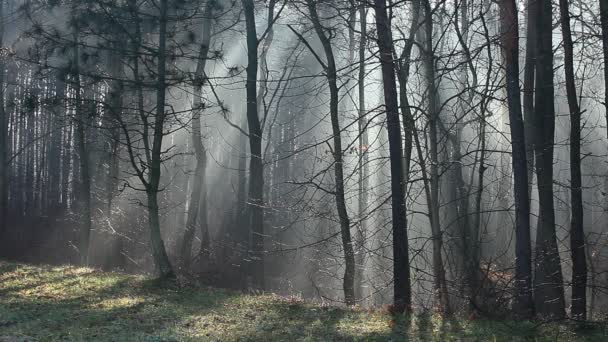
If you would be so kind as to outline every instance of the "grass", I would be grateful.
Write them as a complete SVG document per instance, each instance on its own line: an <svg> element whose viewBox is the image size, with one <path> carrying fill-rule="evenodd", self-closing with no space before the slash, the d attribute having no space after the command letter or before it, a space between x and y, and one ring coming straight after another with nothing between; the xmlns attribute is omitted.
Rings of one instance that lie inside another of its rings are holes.
<svg viewBox="0 0 608 342"><path fill-rule="evenodd" d="M416 316L410 319L404 317L394 320L387 314L381 312L321 306L290 298L284 298L273 295L253 295L208 288L180 288L166 285L162 286L146 277L96 271L88 268L25 265L0 261L0 342L31 341L352 341L564 341L597 341L608 340L608 332L597 328L579 334L566 325L539 325L529 322L515 323L478 320L472 321L453 319L448 321L435 316Z"/></svg>

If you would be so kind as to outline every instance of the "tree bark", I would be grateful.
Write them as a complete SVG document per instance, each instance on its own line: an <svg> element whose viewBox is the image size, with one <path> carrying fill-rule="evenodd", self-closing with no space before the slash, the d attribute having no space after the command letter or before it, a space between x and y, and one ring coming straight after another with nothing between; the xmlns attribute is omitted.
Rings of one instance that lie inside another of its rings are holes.
<svg viewBox="0 0 608 342"><path fill-rule="evenodd" d="M368 205L369 169L368 161L369 157L367 152L369 143L367 127L365 91L365 76L366 70L365 55L365 51L367 44L367 24L366 17L367 13L365 1L361 1L359 5L360 37L358 52L359 61L358 80L358 119L359 149L360 153L359 162L358 187L358 214L360 222L357 231L355 242L356 246L355 251L355 261L357 266L356 285L356 298L363 298L363 285L366 253L365 246L368 227L368 223L365 217L365 211Z"/></svg>
<svg viewBox="0 0 608 342"><path fill-rule="evenodd" d="M537 47L537 34L536 30L537 16L537 7L536 0L527 0L527 6L526 15L527 19L526 34L525 57L523 87L523 107L524 125L526 144L526 150L528 181L528 199L531 200L533 178L535 161L534 154L534 147L537 137L536 138L534 119L534 98L535 76L535 70Z"/></svg>
<svg viewBox="0 0 608 342"><path fill-rule="evenodd" d="M192 135L191 135L196 163L193 180L192 189L186 222L186 227L180 248L182 266L188 267L190 263L192 244L196 229L197 220L201 230L201 255L207 257L209 239L207 227L206 212L206 192L205 173L207 161L206 151L202 141L201 126L201 114L203 110L202 95L202 90L203 86L206 81L205 69L208 53L210 46L212 13L211 9L212 3L210 0L206 5L203 12L202 25L202 35L196 69L194 76L192 116Z"/></svg>
<svg viewBox="0 0 608 342"><path fill-rule="evenodd" d="M375 0L376 25L378 34L378 42L383 82L383 89L387 120L387 128L389 140L389 154L391 170L391 185L393 246L394 308L395 312L411 312L411 292L407 227L404 188L404 177L401 132L399 117L398 99L393 58L393 44L390 23L387 13L386 0Z"/></svg>
<svg viewBox="0 0 608 342"><path fill-rule="evenodd" d="M80 79L79 58L79 34L78 15L76 5L73 5L72 11L73 25L72 29L73 41L72 79L75 96L75 101L74 105L75 111L76 131L77 147L79 156L80 182L79 204L81 224L80 261L82 265L88 265L91 224L91 184L89 172L89 158L87 146L87 132L86 125L88 113L83 109L82 103Z"/></svg>
<svg viewBox="0 0 608 342"><path fill-rule="evenodd" d="M536 170L539 193L539 222L537 230L536 247L536 265L534 281L535 287L535 304L537 312L542 318L555 319L562 319L565 314L565 309L562 272L555 227L554 197L553 186L553 166L555 122L552 35L552 5L550 0L537 0L537 45L536 74L535 120L536 134L538 142L535 146Z"/></svg>
<svg viewBox="0 0 608 342"><path fill-rule="evenodd" d="M603 70L604 74L604 82L605 88L604 101L604 105L606 109L605 113L607 124L607 137L608 135L608 0L599 0L600 10L600 14L601 30L602 40L603 58L604 66Z"/></svg>
<svg viewBox="0 0 608 342"><path fill-rule="evenodd" d="M416 0L412 2L412 16L410 32L403 50L397 61L398 72L397 73L397 79L400 89L399 93L400 107L404 136L403 165L404 163L404 195L407 195L407 191L410 174L411 156L414 143L413 138L415 127L415 122L409 101L407 85L409 78L409 74L411 66L411 54L415 39L416 34L420 26L420 0Z"/></svg>
<svg viewBox="0 0 608 342"><path fill-rule="evenodd" d="M0 239L5 231L6 223L8 193L7 188L8 172L8 121L6 115L4 99L5 73L4 74L5 66L4 56L0 56ZM4 27L4 0L0 0L0 49L3 49Z"/></svg>
<svg viewBox="0 0 608 342"><path fill-rule="evenodd" d="M570 237L572 264L572 284L571 317L577 320L586 320L586 301L587 271L583 225L582 175L581 170L581 113L577 97L573 60L573 44L570 25L570 18L568 0L559 0L564 52L564 62L566 87L570 116L570 162L571 184L571 214Z"/></svg>
<svg viewBox="0 0 608 342"><path fill-rule="evenodd" d="M325 33L324 29L318 16L316 5L316 0L307 0L307 5L309 12L315 31L321 42L326 56L326 64L324 67L329 86L330 94L330 112L333 140L334 173L335 179L335 195L336 203L340 224L340 230L345 260L345 268L343 282L343 287L346 305L355 305L354 281L355 267L354 252L350 229L350 222L346 206L345 197L343 165L343 156L341 132L338 109L339 99L339 95L337 83L337 71L333 51L330 40Z"/></svg>
<svg viewBox="0 0 608 342"><path fill-rule="evenodd" d="M479 139L480 152L476 155L475 164L479 162L478 175L478 188L475 198L475 205L472 225L469 221L469 200L471 189L466 190L463 172L461 145L463 131L465 124L461 122L457 122L454 135L448 132L451 142L453 152L453 161L451 165L454 174L453 188L452 192L456 194L454 200L456 209L458 233L460 237L461 265L464 279L461 289L463 297L468 297L470 309L474 310L477 305L481 278L480 269L480 242L481 204L484 187L486 135L486 122L485 117L488 104L488 100L482 95L480 106ZM463 114L468 112L472 107L478 85L478 78L469 47L469 6L467 0L463 0L459 8L455 8L454 21L454 27L461 47L464 54L462 70L460 74L461 88L466 95L465 99L459 99L460 107ZM489 84L492 67L490 64L486 74L486 84ZM485 20L481 17L484 28L485 38L489 42ZM488 59L491 60L491 51L488 46ZM469 70L472 76L472 84L469 84ZM473 169L477 168L476 164Z"/></svg>
<svg viewBox="0 0 608 342"><path fill-rule="evenodd" d="M167 37L168 5L168 0L160 0L159 37L157 75L156 110L153 131L153 139L151 151L151 159L147 190L149 222L150 234L153 256L160 279L176 277L167 255L164 243L161 236L159 211L158 202L158 195L160 182L162 158L162 143L164 135L164 123L167 115L165 111L166 93L166 56L168 52L166 47Z"/></svg>
<svg viewBox="0 0 608 342"><path fill-rule="evenodd" d="M52 107L50 113L52 117L51 130L51 139L49 149L49 183L47 188L48 192L47 198L49 203L48 209L50 213L54 213L60 206L62 200L61 195L62 188L61 183L62 160L61 155L63 140L63 135L64 127L63 123L64 107L65 77L63 71L55 71L53 79L54 86L51 91L52 101Z"/></svg>
<svg viewBox="0 0 608 342"><path fill-rule="evenodd" d="M607 139L608 137L608 0L599 0L600 10L601 33L602 41L603 60L604 88L605 91L604 96L604 102L606 123ZM608 171L606 172L604 183L604 217L608 217ZM595 295L595 290L593 288L592 295Z"/></svg>
<svg viewBox="0 0 608 342"><path fill-rule="evenodd" d="M448 314L450 309L445 271L442 254L443 240L439 214L440 201L439 196L438 139L437 130L440 117L438 91L435 84L435 59L433 49L433 25L431 7L429 0L425 0L424 5L424 31L423 52L422 50L425 76L425 80L427 84L428 107L427 112L429 131L430 175L430 216L433 247L432 258L434 281L434 291L436 294L438 309L443 313Z"/></svg>
<svg viewBox="0 0 608 342"><path fill-rule="evenodd" d="M252 274L253 285L259 289L264 289L264 229L263 222L264 218L263 197L264 182L263 173L262 146L262 132L257 103L258 41L255 21L254 0L242 0L246 24L248 64L246 69L247 79L246 83L247 103L247 117L250 151L249 184L249 195L248 202L250 219L249 223L251 238L251 257L253 261Z"/></svg>
<svg viewBox="0 0 608 342"><path fill-rule="evenodd" d="M122 34L116 33L112 45L115 51L109 52L108 65L109 72L112 78L109 84L107 95L107 104L104 109L108 116L110 135L108 140L109 148L107 159L109 165L107 174L106 185L106 215L110 220L112 216L112 206L114 198L116 194L116 188L118 181L120 163L119 159L120 143L120 129L116 118L122 114L123 106L123 97L124 85L122 79L124 71L123 62L125 55L121 42Z"/></svg>
<svg viewBox="0 0 608 342"><path fill-rule="evenodd" d="M519 39L516 0L501 0L501 9L502 45L506 69L506 81L509 116L511 134L512 164L514 176L515 222L516 237L515 244L516 259L515 282L515 292L513 309L520 318L527 319L532 317L534 313L531 282L532 281L531 260L530 213L530 205L528 187L528 175L524 123L522 119L519 79Z"/></svg>

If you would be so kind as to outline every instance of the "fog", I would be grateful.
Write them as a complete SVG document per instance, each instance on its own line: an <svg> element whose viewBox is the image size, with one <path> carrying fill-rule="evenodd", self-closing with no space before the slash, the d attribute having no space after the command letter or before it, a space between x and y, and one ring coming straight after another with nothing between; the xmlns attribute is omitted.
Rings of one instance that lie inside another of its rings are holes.
<svg viewBox="0 0 608 342"><path fill-rule="evenodd" d="M144 132L138 111L138 84L142 84L143 109L152 121L157 105L158 9L153 1L135 1L141 20L142 40L136 52L130 45L134 31L127 4L95 1L76 10L63 3L9 1L4 10L5 101L9 118L8 211L0 256L44 263L80 263L80 159L76 139L78 121L71 50L80 45L79 79L84 106L89 109L86 128L92 207L89 265L104 269L153 274L157 273L150 244L147 190L133 165L148 173ZM206 2L170 2L167 24L167 80L158 201L162 240L179 278L216 286L243 289L253 288L249 274L252 264L248 193L250 153L247 117L247 35L240 2L216 0L210 18L205 13ZM257 4L255 13L260 55L267 53L258 64L258 117L262 124L264 290L331 304L343 303L344 252L336 206L330 94L323 64L327 59L303 2L273 2L272 40L268 48L268 3ZM510 127L501 50L498 5L485 1L472 1L464 18L460 12L461 2L430 2L433 7L434 64L439 102L439 214L446 276L453 307L467 306L462 283L467 271L463 265L462 229L472 229L478 213L477 245L491 303L504 303L515 261L515 224ZM358 57L361 29L359 11L351 20L345 3L330 1L317 4L318 14L329 35L337 64L345 198L357 263L357 304L378 307L393 302L393 268L390 158L374 10L367 9L367 41L362 62ZM582 118L582 168L584 219L589 268L595 283L601 283L606 264L606 126L599 44L583 21L594 11L579 5L573 11L581 16L572 25L580 41L575 47L575 65ZM420 46L424 35L418 31L411 57L407 93L420 146L413 145L406 194L407 226L414 307L432 309L434 301L431 230L425 184L430 165L427 102L429 98ZM555 25L555 109L554 198L557 236L564 279L571 279L569 234L570 210L569 114L563 72L560 29ZM195 183L197 161L192 144L196 73L205 20L211 20L211 35L202 88L201 135L206 154L202 200L206 216L199 213L190 264L186 268L179 260ZM412 23L412 8L407 1L391 10L395 56L401 55L410 32L420 26ZM119 55L123 122L120 127L108 109L109 94L117 77L112 70L112 56ZM530 179L532 239L534 245L539 207L535 179ZM520 2L521 72L523 76L525 26L524 7ZM367 145L361 143L360 112L366 120ZM594 289L595 307L604 307L605 295ZM365 108L359 108L359 82L364 82ZM134 60L139 60L142 82L135 81ZM74 22L80 21L77 43L72 36ZM360 62L365 64L365 77L359 77ZM468 24L463 35L463 18Z"/></svg>

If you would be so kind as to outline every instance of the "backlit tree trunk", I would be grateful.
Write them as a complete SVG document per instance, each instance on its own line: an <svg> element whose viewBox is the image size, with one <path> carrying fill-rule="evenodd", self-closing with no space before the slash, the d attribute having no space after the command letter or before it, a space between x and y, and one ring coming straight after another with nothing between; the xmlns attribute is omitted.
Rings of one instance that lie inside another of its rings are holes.
<svg viewBox="0 0 608 342"><path fill-rule="evenodd" d="M250 153L249 176L249 195L248 199L249 223L251 238L251 257L253 261L252 278L254 286L260 289L264 289L264 228L263 224L264 212L263 192L264 188L262 150L262 130L259 117L257 101L258 43L253 0L242 0L246 26L246 36L248 60L246 71L247 117Z"/></svg>
<svg viewBox="0 0 608 342"><path fill-rule="evenodd" d="M526 150L528 181L528 198L531 199L535 160L534 155L534 145L537 139L535 131L534 114L534 98L535 72L537 45L537 7L536 0L526 0L526 19L526 40L525 51L526 51L524 68L523 89L523 115L526 145Z"/></svg>
<svg viewBox="0 0 608 342"><path fill-rule="evenodd" d="M438 128L440 117L439 100L439 96L437 88L435 84L435 61L433 39L433 21L431 9L430 0L424 0L424 36L422 57L424 66L425 80L427 87L428 104L427 113L429 129L430 179L430 220L432 233L433 251L432 261L434 282L433 286L439 310L444 313L449 313L450 309L445 271L442 254L443 244L443 234L440 222L439 210L440 206L439 191Z"/></svg>
<svg viewBox="0 0 608 342"><path fill-rule="evenodd" d="M511 134L512 162L514 177L515 215L515 228L516 232L515 241L515 258L516 262L515 277L515 292L513 308L516 314L522 318L531 318L534 312L532 296L532 289L530 219L530 204L528 196L528 175L524 123L522 118L519 81L519 37L517 19L517 8L514 0L502 0L500 4L501 8L502 46L506 69L506 78L507 96Z"/></svg>
<svg viewBox="0 0 608 342"><path fill-rule="evenodd" d="M333 140L334 173L335 179L335 195L336 203L340 224L340 229L345 260L345 268L343 282L343 287L346 305L355 305L354 281L355 267L354 252L350 229L350 221L348 215L345 199L343 164L343 152L338 108L339 100L339 95L337 83L337 72L333 50L330 39L326 34L324 29L318 16L316 5L317 0L307 0L307 5L311 19L316 33L323 46L326 57L326 64L324 67L330 91L330 112Z"/></svg>
<svg viewBox="0 0 608 342"><path fill-rule="evenodd" d="M160 278L173 278L175 275L167 255L164 243L161 236L158 197L161 173L162 155L162 142L164 135L164 125L166 117L166 90L167 86L166 79L166 56L168 52L166 46L167 40L168 0L160 0L159 35L159 41L157 63L157 76L156 109L153 130L153 141L150 153L151 159L147 189L149 223L152 251L156 267L159 273Z"/></svg>
<svg viewBox="0 0 608 342"><path fill-rule="evenodd" d="M365 91L365 74L366 72L365 51L367 43L367 22L366 18L367 12L365 2L361 1L359 5L360 35L358 54L359 59L358 82L358 117L359 151L360 155L359 160L358 197L358 205L360 225L357 228L357 234L355 239L356 247L355 251L357 268L356 283L357 299L363 296L363 290L362 286L364 278L365 260L365 247L368 227L368 223L364 216L368 203L369 171L369 167L368 162L369 158L368 149L369 147L366 112Z"/></svg>
<svg viewBox="0 0 608 342"><path fill-rule="evenodd" d="M201 126L201 114L203 110L202 95L202 89L206 79L205 69L211 39L211 9L212 3L210 0L205 6L203 13L202 24L202 36L194 78L192 114L192 132L191 136L194 155L196 162L186 222L186 227L180 248L181 258L184 267L188 267L191 256L192 242L195 234L197 222L201 229L201 253L206 256L208 251L209 235L208 235L206 215L206 185L205 172L207 161L206 151L202 141Z"/></svg>
<svg viewBox="0 0 608 342"><path fill-rule="evenodd" d="M539 193L539 223L537 228L535 274L534 280L535 290L535 305L537 312L541 317L559 319L564 318L565 310L562 269L557 243L554 206L553 175L554 139L555 132L554 83L552 33L552 5L550 0L537 0L537 42L535 116L535 125L538 142L535 146L536 170Z"/></svg>
<svg viewBox="0 0 608 342"><path fill-rule="evenodd" d="M8 122L5 109L4 95L5 79L5 61L3 56L0 56L0 239L5 231L6 219L7 212L8 188L7 184L8 176ZM4 0L0 0L0 49L3 49L4 29Z"/></svg>
<svg viewBox="0 0 608 342"><path fill-rule="evenodd" d="M73 5L72 13L73 23L72 31L73 45L72 76L73 88L75 95L75 101L74 106L75 110L76 134L77 148L79 156L79 168L80 182L79 205L80 217L82 226L81 231L80 254L82 265L88 265L89 251L89 244L91 228L91 183L89 173L89 152L87 148L87 131L86 127L90 113L86 113L82 105L79 63L80 56L79 49L79 31L77 5Z"/></svg>
<svg viewBox="0 0 608 342"><path fill-rule="evenodd" d="M376 25L378 34L378 42L382 72L385 108L387 119L387 128L389 140L389 153L391 169L392 230L393 236L393 261L394 309L398 312L409 312L411 308L411 292L407 227L404 188L404 177L402 147L397 89L395 75L395 66L393 60L393 44L390 23L387 12L386 0L375 0Z"/></svg>
<svg viewBox="0 0 608 342"><path fill-rule="evenodd" d="M576 91L573 56L573 44L570 23L570 18L568 0L559 0L564 53L564 66L566 82L566 87L570 116L570 162L571 184L571 212L570 241L572 261L572 290L571 313L573 319L586 320L586 301L587 271L583 225L583 210L582 187L581 160L581 114Z"/></svg>

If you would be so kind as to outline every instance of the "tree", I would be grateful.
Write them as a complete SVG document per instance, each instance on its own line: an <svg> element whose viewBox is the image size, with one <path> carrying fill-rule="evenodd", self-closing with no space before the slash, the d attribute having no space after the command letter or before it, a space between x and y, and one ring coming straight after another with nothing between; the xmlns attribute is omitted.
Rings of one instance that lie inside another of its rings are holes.
<svg viewBox="0 0 608 342"><path fill-rule="evenodd" d="M486 73L486 83L480 100L479 129L479 153L474 163L479 164L473 218L472 222L469 221L469 198L472 186L466 189L464 177L461 144L463 140L463 132L466 124L458 122L464 119L464 114L475 109L474 102L479 85L476 66L475 68L469 45L469 4L467 0L463 0L459 7L455 7L454 20L454 28L463 53L462 69L459 79L464 98L458 101L463 119L456 119L454 133L447 132L451 147L454 160L451 164L452 176L449 180L452 197L449 203L451 207L455 207L455 219L460 241L459 245L464 283L460 288L466 292L471 310L478 305L478 299L482 277L480 273L480 256L481 252L480 239L482 210L481 205L484 192L484 184L486 151L486 119L488 103L487 97L492 69L491 62L488 66ZM488 43L487 51L488 55L488 60L492 60L490 44L484 17L480 15L484 30L485 39ZM472 76L472 82L470 81L469 72Z"/></svg>
<svg viewBox="0 0 608 342"><path fill-rule="evenodd" d="M146 191L148 198L148 210L150 225L150 232L153 255L161 278L170 278L174 277L174 272L167 256L163 240L161 236L160 229L158 199L161 171L161 166L162 142L164 135L164 125L167 114L166 111L166 91L167 87L166 78L166 74L167 62L166 57L168 53L166 44L167 44L168 0L160 0L159 19L159 33L157 65L157 81L156 104L156 112L154 120L150 169L148 183Z"/></svg>
<svg viewBox="0 0 608 342"><path fill-rule="evenodd" d="M581 112L577 97L573 60L573 47L568 0L559 0L564 52L564 66L566 82L566 87L570 116L570 162L571 184L571 214L570 237L572 264L572 291L571 314L574 319L581 320L586 320L586 300L587 272L583 223L583 208L581 162Z"/></svg>
<svg viewBox="0 0 608 342"><path fill-rule="evenodd" d="M532 285L530 223L530 202L528 196L528 178L524 124L522 120L519 80L519 39L517 13L517 8L514 0L502 0L500 4L501 8L502 46L505 61L507 97L511 135L512 163L514 176L515 210L516 250L515 290L513 309L518 316L525 319L532 317L534 310L532 296Z"/></svg>
<svg viewBox="0 0 608 342"><path fill-rule="evenodd" d="M532 188L532 183L534 175L534 167L535 163L534 152L534 145L537 138L535 133L534 114L534 97L535 75L535 68L537 48L537 7L536 0L526 0L527 7L526 12L526 32L525 57L523 87L523 106L524 124L526 143L526 152L528 172L528 179L530 184L528 186L529 199L531 198Z"/></svg>
<svg viewBox="0 0 608 342"><path fill-rule="evenodd" d="M375 0L376 25L378 36L378 42L382 72L384 97L387 120L387 128L389 140L389 153L391 169L392 230L393 234L393 266L394 288L394 309L398 312L411 311L411 291L407 224L404 189L404 177L401 132L399 117L399 111L397 89L395 75L395 66L393 60L393 42L389 19L387 13L386 0Z"/></svg>
<svg viewBox="0 0 608 342"><path fill-rule="evenodd" d="M91 181L89 173L89 151L87 147L87 131L86 127L90 113L87 114L82 102L82 93L80 75L80 70L79 35L80 31L78 7L78 1L73 1L71 14L72 26L73 52L71 70L71 75L75 97L74 101L76 128L76 144L79 156L80 178L80 192L79 197L81 209L80 210L80 218L82 221L82 227L80 248L81 264L88 265L90 236L91 228Z"/></svg>
<svg viewBox="0 0 608 342"><path fill-rule="evenodd" d="M608 139L608 0L599 0L600 13L601 35L602 44L603 60L604 93L604 97L603 101L605 109L605 116L607 128L606 129L606 136ZM608 196L604 196L604 212L608 214ZM604 182L604 192L608 195L608 176Z"/></svg>
<svg viewBox="0 0 608 342"><path fill-rule="evenodd" d="M440 206L439 189L438 128L440 117L439 96L435 81L435 60L433 40L433 21L430 0L425 0L423 4L424 16L423 30L421 35L422 55L425 81L427 88L428 105L427 112L430 161L430 170L429 175L430 191L428 195L430 220L433 246L433 262L434 292L436 293L438 306L439 310L445 313L449 313L450 309L445 271L442 254L443 246L443 234L441 228L439 210Z"/></svg>
<svg viewBox="0 0 608 342"><path fill-rule="evenodd" d="M106 57L105 61L107 72L109 78L106 96L107 100L103 105L105 119L103 125L99 130L107 130L108 137L102 141L107 147L105 148L106 154L102 159L108 166L105 175L105 215L107 220L111 225L114 220L113 210L116 198L119 194L118 187L121 168L121 134L119 122L115 119L123 114L125 98L124 92L125 86L124 74L125 70L123 62L125 60L126 50L122 43L127 38L125 32L120 29L120 26L115 24L115 20L110 20L108 24L112 26L108 30L109 36L112 40L110 44L111 48L106 53ZM113 233L116 248L120 251L121 255L116 255L120 260L120 265L124 265L124 251L122 251L123 237L115 232ZM116 8L117 12L123 8Z"/></svg>
<svg viewBox="0 0 608 342"><path fill-rule="evenodd" d="M250 219L249 224L251 235L251 258L255 261L252 270L254 286L264 289L264 229L263 222L264 218L263 195L264 184L263 173L262 146L262 129L258 112L257 95L258 51L258 39L257 35L253 0L242 0L246 26L246 35L248 62L246 70L247 118L250 154L249 175L249 195L248 202Z"/></svg>
<svg viewBox="0 0 608 342"><path fill-rule="evenodd" d="M355 289L360 292L358 297L362 297L362 285L365 266L365 246L368 227L368 223L365 217L365 211L368 205L369 171L369 155L368 151L369 139L367 126L368 122L366 115L365 84L366 65L367 29L367 7L364 0L359 4L360 38L358 52L359 61L358 80L358 115L357 126L359 138L359 148L360 154L359 161L358 196L359 224L357 234L355 239L356 243L356 263L358 267L356 278L358 283ZM354 7L355 3L350 5ZM354 31L353 27L350 31Z"/></svg>
<svg viewBox="0 0 608 342"><path fill-rule="evenodd" d="M4 36L4 0L0 0L0 236L4 233L6 222L8 193L7 190L7 176L8 163L7 159L8 141L8 124L6 115L4 98L5 80L5 64L4 55L5 55L3 42Z"/></svg>
<svg viewBox="0 0 608 342"><path fill-rule="evenodd" d="M603 67L604 79L605 90L604 99L604 105L606 108L606 112L605 114L607 122L607 138L608 136L608 0L599 0L600 11L601 33L603 54L604 69Z"/></svg>
<svg viewBox="0 0 608 342"><path fill-rule="evenodd" d="M554 84L552 34L552 5L550 0L538 0L536 4L538 12L536 30L537 36L536 81L535 91L535 125L538 141L535 146L536 173L538 181L539 203L539 219L536 242L536 255L534 283L535 287L535 305L537 312L541 317L559 319L563 318L565 314L565 307L562 274L555 227L554 195L553 186L554 179L553 172L554 141L555 129Z"/></svg>
<svg viewBox="0 0 608 342"><path fill-rule="evenodd" d="M206 186L205 172L207 161L207 153L202 141L201 126L201 112L203 111L202 90L204 84L206 80L205 68L211 41L211 28L213 8L213 1L207 1L202 16L201 28L202 34L196 68L193 78L193 88L192 121L191 119L192 132L191 136L196 164L185 229L180 248L181 258L184 267L188 266L190 261L191 255L192 244L197 224L200 226L202 239L201 244L201 255L208 255L209 241L209 237L207 227Z"/></svg>
<svg viewBox="0 0 608 342"><path fill-rule="evenodd" d="M339 92L337 84L337 69L330 37L326 33L317 12L317 0L306 0L308 12L315 31L323 47L327 62L323 62L315 53L317 60L321 65L325 73L328 82L330 94L330 115L332 128L334 169L335 185L335 191L334 193L340 225L340 232L345 261L345 268L343 282L343 287L346 305L355 305L354 281L355 273L355 265L354 252L350 229L350 221L347 210L345 199L343 160L343 152L340 123L338 110L339 100Z"/></svg>
<svg viewBox="0 0 608 342"><path fill-rule="evenodd" d="M157 68L146 68L152 81L147 85L152 85L155 97L155 107L154 112L147 112L144 101L144 88L146 84L143 79L144 72L141 67L143 57L142 50L149 47L144 45L140 14L135 1L131 0L126 4L129 16L133 23L133 30L130 41L130 51L132 62L134 93L135 110L133 122L126 120L132 118L116 115L116 119L124 136L124 144L134 175L136 175L143 187L135 189L145 191L147 206L149 235L154 263L160 279L170 279L176 277L167 254L160 227L160 211L158 197L160 189L162 162L167 159L166 152L163 148L163 139L166 134L165 130L169 113L166 109L166 92L168 87L167 76L167 56L171 56L171 50L167 48L167 31L169 19L169 0L161 0L159 4L158 29L158 47L153 50Z"/></svg>

